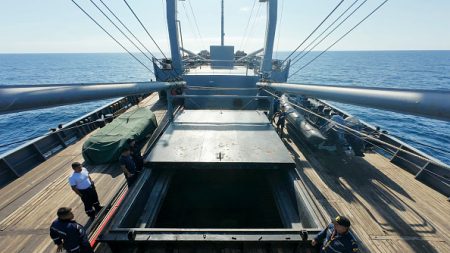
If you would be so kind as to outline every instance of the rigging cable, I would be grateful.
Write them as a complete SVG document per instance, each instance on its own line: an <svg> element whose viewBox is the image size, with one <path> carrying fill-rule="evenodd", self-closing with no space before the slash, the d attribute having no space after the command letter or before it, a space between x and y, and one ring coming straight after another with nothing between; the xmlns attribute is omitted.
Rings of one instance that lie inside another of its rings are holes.
<svg viewBox="0 0 450 253"><path fill-rule="evenodd" d="M249 32L245 38L244 37L244 42L242 48L243 51L248 41L248 39L253 32L255 28L257 21L257 19L259 15L261 8L261 4L258 4L258 7L253 20L252 24L250 26Z"/></svg>
<svg viewBox="0 0 450 253"><path fill-rule="evenodd" d="M298 54L291 60L294 63L291 63L291 66L295 64L302 58L307 54L314 49L315 46L309 51L302 56L299 60L295 60L303 53L314 43L338 21L344 15L360 0L355 0L342 14L338 17L319 35L311 42ZM337 25L335 29L341 25L347 19L358 9L368 0L366 0L356 8L351 14L346 17L346 19L339 24ZM325 37L325 38L330 35L328 33Z"/></svg>
<svg viewBox="0 0 450 253"><path fill-rule="evenodd" d="M184 13L189 24L190 30L191 28L192 34L197 38L195 39L200 40L200 38L198 34L197 34L192 21L191 20L189 16L189 14L184 1L183 0L182 4L184 11Z"/></svg>
<svg viewBox="0 0 450 253"><path fill-rule="evenodd" d="M136 14L132 8L128 3L127 0L123 0L124 2L137 20L145 31L150 38L156 46L161 53L165 59L168 59L161 49L158 44L151 35L147 29L141 21L140 19Z"/></svg>
<svg viewBox="0 0 450 253"><path fill-rule="evenodd" d="M257 0L254 0L251 10L250 15L248 19L247 23L244 30L244 34L242 38L243 38L239 46L239 49L242 50L243 43L248 31L249 26L252 16L253 16L254 8L256 4Z"/></svg>
<svg viewBox="0 0 450 253"><path fill-rule="evenodd" d="M144 67L148 70L153 74L155 73L148 67L132 53L121 43L114 37L101 25L89 14L74 0L70 0L87 16L98 26L118 44L129 54Z"/></svg>
<svg viewBox="0 0 450 253"><path fill-rule="evenodd" d="M150 55L158 61L159 61L157 57L152 53L151 52L135 35L118 17L104 2L103 0L99 0L103 5L118 21L138 42Z"/></svg>
<svg viewBox="0 0 450 253"><path fill-rule="evenodd" d="M310 38L322 25L338 8L344 1L345 0L341 0L336 6L321 22L304 40L285 58L281 64L282 66L294 53Z"/></svg>
<svg viewBox="0 0 450 253"><path fill-rule="evenodd" d="M133 45L151 62L153 62L151 58L141 50L141 48L136 45L123 31L123 30L118 27L108 16L93 0L90 0L90 1L113 25L116 29L118 29L121 34L126 37L129 42ZM155 59L154 55L150 53L152 57L153 56Z"/></svg>
<svg viewBox="0 0 450 253"><path fill-rule="evenodd" d="M192 7L191 2L192 1L188 0L189 7L193 16L195 26L199 36L202 46L206 49L206 47L205 47L203 38L200 32L200 31L197 21L196 16Z"/></svg>
<svg viewBox="0 0 450 253"><path fill-rule="evenodd" d="M390 154L394 155L397 153L392 151L385 148L379 146L374 143L369 141L368 139L372 140L372 141L380 143L389 147L394 150L402 152L430 163L440 165L435 161L430 159L414 153L404 149L383 141L372 136L356 130L327 118L308 109L296 104L289 101L285 101L295 107L303 111L316 116L328 122L331 122L336 125L343 130L363 141L379 148ZM277 98L281 100L281 97L272 92L265 88L263 88L264 91ZM423 169L435 175L448 181L449 179L442 176L424 168ZM396 157L405 161L413 165L418 166L410 161L400 156L396 156Z"/></svg>
<svg viewBox="0 0 450 253"><path fill-rule="evenodd" d="M282 1L281 8L281 12L279 22L277 27L279 27L278 30L277 42L276 49L276 58L278 58L278 54L279 44L281 32L281 25L283 17L284 7L285 0L284 2L284 0L280 0Z"/></svg>
<svg viewBox="0 0 450 253"><path fill-rule="evenodd" d="M318 58L326 52L350 33L355 29L362 23L366 20L373 14L380 9L383 5L389 1L390 0L385 0L379 5L370 13L364 18L354 26L347 32L343 35L327 48L318 55L304 65L293 73L294 74L289 75L289 77L288 78L296 74L303 69L308 66Z"/></svg>

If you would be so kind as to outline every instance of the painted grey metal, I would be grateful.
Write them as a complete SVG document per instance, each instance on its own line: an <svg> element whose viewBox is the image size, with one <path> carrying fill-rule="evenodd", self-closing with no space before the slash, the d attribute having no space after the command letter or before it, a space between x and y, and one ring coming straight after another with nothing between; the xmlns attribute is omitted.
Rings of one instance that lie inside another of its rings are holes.
<svg viewBox="0 0 450 253"><path fill-rule="evenodd" d="M146 162L160 166L173 166L177 167L181 165L198 167L203 165L218 168L222 168L227 166L236 167L244 164L243 168L277 168L296 167L288 151L279 138L263 112L253 111L225 110L185 110L175 117L174 121L161 137L150 154L145 158Z"/></svg>
<svg viewBox="0 0 450 253"><path fill-rule="evenodd" d="M167 89L174 86L182 86L185 82L166 83L168 82L135 82L133 83L108 83L100 84L96 83L90 84L66 84L44 85L6 85L0 86L0 114L58 106L111 98L144 94Z"/></svg>
<svg viewBox="0 0 450 253"><path fill-rule="evenodd" d="M404 89L399 89L368 87L336 86L303 84L283 83L269 83L261 82L256 85L263 88L272 88L277 91L282 92L292 93L333 101L369 107L431 118L447 121L450 121L450 91L426 90Z"/></svg>
<svg viewBox="0 0 450 253"><path fill-rule="evenodd" d="M269 78L272 70L272 60L274 41L276 29L277 17L277 6L278 0L267 0L267 23L265 39L264 51L264 55L261 68L262 73L264 78Z"/></svg>
<svg viewBox="0 0 450 253"><path fill-rule="evenodd" d="M166 0L166 10L167 24L170 43L171 57L172 63L172 67L175 72L179 74L183 73L182 59L180 52L179 37L177 22L177 0Z"/></svg>

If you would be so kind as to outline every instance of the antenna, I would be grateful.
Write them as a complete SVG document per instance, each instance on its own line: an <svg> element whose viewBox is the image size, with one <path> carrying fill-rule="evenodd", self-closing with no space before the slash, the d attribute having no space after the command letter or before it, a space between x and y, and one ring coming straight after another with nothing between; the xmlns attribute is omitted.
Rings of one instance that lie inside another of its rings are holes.
<svg viewBox="0 0 450 253"><path fill-rule="evenodd" d="M224 46L224 35L225 37L224 28L224 0L222 0L221 3L221 46Z"/></svg>

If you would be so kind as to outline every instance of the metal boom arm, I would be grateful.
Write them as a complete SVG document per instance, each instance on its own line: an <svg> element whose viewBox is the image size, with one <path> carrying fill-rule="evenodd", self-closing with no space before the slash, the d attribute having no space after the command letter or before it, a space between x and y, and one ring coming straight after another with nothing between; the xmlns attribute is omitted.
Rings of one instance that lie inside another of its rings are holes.
<svg viewBox="0 0 450 253"><path fill-rule="evenodd" d="M427 90L405 89L394 89L388 88L366 87L338 86L318 85L297 84L289 83L271 83L259 82L258 86L264 88L272 88L277 91L282 92L298 94L317 98L327 100L369 107L431 118L447 121L450 121L450 91Z"/></svg>
<svg viewBox="0 0 450 253"><path fill-rule="evenodd" d="M175 86L181 86L185 84L184 82L177 82L173 83L163 82L134 82L132 83L74 84L31 85L0 85L0 114L51 107L84 102L125 96L143 94L163 90Z"/></svg>

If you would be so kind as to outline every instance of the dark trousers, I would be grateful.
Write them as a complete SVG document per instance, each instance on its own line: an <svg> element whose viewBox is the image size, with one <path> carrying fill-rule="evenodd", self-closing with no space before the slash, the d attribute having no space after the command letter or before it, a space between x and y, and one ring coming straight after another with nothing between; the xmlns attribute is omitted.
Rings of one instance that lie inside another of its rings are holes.
<svg viewBox="0 0 450 253"><path fill-rule="evenodd" d="M140 155L133 155L132 157L134 162L136 166L136 169L139 173L142 170L144 162L143 161L143 157Z"/></svg>
<svg viewBox="0 0 450 253"><path fill-rule="evenodd" d="M128 187L132 186L136 180L137 178L137 174L132 175L134 176L127 177L125 174L125 179L126 177Z"/></svg>
<svg viewBox="0 0 450 253"><path fill-rule="evenodd" d="M99 212L101 208L98 198L98 195L94 186L92 184L89 188L82 190L78 191L82 194L81 199L84 205L86 214L90 217L95 217L96 212Z"/></svg>

